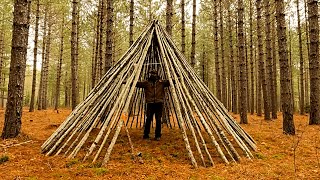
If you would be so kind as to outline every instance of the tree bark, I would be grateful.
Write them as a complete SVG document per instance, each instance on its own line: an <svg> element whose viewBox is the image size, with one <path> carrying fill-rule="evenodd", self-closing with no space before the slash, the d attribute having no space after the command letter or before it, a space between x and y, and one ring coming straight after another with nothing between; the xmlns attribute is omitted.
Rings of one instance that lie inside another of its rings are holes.
<svg viewBox="0 0 320 180"><path fill-rule="evenodd" d="M31 1L25 0L15 0L14 4L13 21L12 42L11 57L9 78L7 106L6 105L5 120L3 130L1 137L4 139L17 137L20 132L21 128L21 122L23 102L25 75L27 55L28 37L28 31L29 29Z"/></svg>
<svg viewBox="0 0 320 180"><path fill-rule="evenodd" d="M78 102L79 91L78 88L78 61L77 63L78 57L77 51L78 47L77 33L78 21L78 12L79 4L77 0L73 0L72 3L72 22L71 41L71 72L72 92L72 109L73 109L77 106Z"/></svg>
<svg viewBox="0 0 320 180"><path fill-rule="evenodd" d="M261 0L257 0L256 2L257 10L257 29L258 41L258 45L259 57L258 55L259 63L259 79L261 83L262 89L263 98L264 102L264 108L265 118L266 120L270 120L270 113L268 97L267 93L267 84L265 71L264 55L263 46L262 27L262 10L261 6L262 6Z"/></svg>
<svg viewBox="0 0 320 180"><path fill-rule="evenodd" d="M252 21L253 13L252 0L249 0L249 10L250 32L249 31L250 35L250 73L251 77L250 88L250 98L251 96L250 111L251 115L255 114L254 113L254 99L255 95L254 90L254 68L253 51L253 19Z"/></svg>
<svg viewBox="0 0 320 180"><path fill-rule="evenodd" d="M94 87L97 82L99 78L99 70L98 66L100 58L100 43L101 39L100 35L101 31L100 32L101 22L101 17L102 11L101 13L102 0L99 0L98 5L98 14L96 22L96 35L95 46L94 59L92 70L92 87Z"/></svg>
<svg viewBox="0 0 320 180"><path fill-rule="evenodd" d="M292 99L291 97L293 108L293 113L295 110L295 102L294 91L295 93L294 89L294 85L293 70L292 52L292 45L291 30L290 31L291 27L291 21L289 16L289 20L288 24L289 28L288 27L289 43L289 67L291 79L291 86L290 86L292 94L291 92Z"/></svg>
<svg viewBox="0 0 320 180"><path fill-rule="evenodd" d="M293 135L295 134L295 129L293 117L293 110L291 90L290 85L291 87L291 78L290 74L287 50L286 24L284 9L285 11L284 5L284 1L282 0L276 0L276 13L277 27L278 47L280 67L280 75L281 95L281 99L283 115L283 132L284 134Z"/></svg>
<svg viewBox="0 0 320 180"><path fill-rule="evenodd" d="M194 69L195 68L195 64L196 64L195 60L195 56L196 40L196 0L193 0L193 9L192 24L192 40L191 55L191 65Z"/></svg>
<svg viewBox="0 0 320 180"><path fill-rule="evenodd" d="M106 49L105 66L105 73L110 69L113 61L112 51L113 43L113 0L107 0L107 19L106 26L107 24L106 33Z"/></svg>
<svg viewBox="0 0 320 180"><path fill-rule="evenodd" d="M304 61L303 56L302 41L302 37L300 21L300 13L299 4L299 0L296 0L297 9L298 25L298 29L299 43L299 47L300 65L300 97L299 101L300 107L300 114L303 115L304 113L304 106L305 102L304 97L305 97L304 93Z"/></svg>
<svg viewBox="0 0 320 180"><path fill-rule="evenodd" d="M186 38L185 31L185 0L181 0L181 50L184 55L185 55L185 36Z"/></svg>
<svg viewBox="0 0 320 180"><path fill-rule="evenodd" d="M217 19L218 15L217 11L218 5L218 0L214 0L214 8L213 12L214 24L214 38L215 54L215 58L216 82L216 96L221 102L221 87L220 74L220 70L219 53L218 36L218 24Z"/></svg>
<svg viewBox="0 0 320 180"><path fill-rule="evenodd" d="M273 102L274 96L274 88L272 82L273 82L273 78L272 71L273 71L272 66L273 62L272 57L271 36L271 30L270 11L270 4L269 0L264 0L265 4L265 21L266 45L266 73L265 84L267 87L267 91L269 91L264 98L268 100L268 110L272 112L272 118L275 119L276 119L277 115L276 114L275 102ZM268 111L265 111L265 113L268 113Z"/></svg>
<svg viewBox="0 0 320 180"><path fill-rule="evenodd" d="M310 84L309 77L309 71L308 62L308 57L307 59L305 65L305 96L306 106L310 106L309 87L309 82ZM307 4L306 0L304 0L305 17L306 21L305 22L306 41L307 47L307 58L308 56L309 58L310 50L309 35L309 31L307 17L308 16L307 9Z"/></svg>
<svg viewBox="0 0 320 180"><path fill-rule="evenodd" d="M32 90L31 99L30 103L29 112L33 112L34 111L35 97L36 82L37 68L36 70L37 65L38 43L39 20L40 8L40 4L39 0L35 1L37 2L36 13L35 30L34 48L34 54L33 59L34 57L33 66L33 71L32 86Z"/></svg>
<svg viewBox="0 0 320 180"><path fill-rule="evenodd" d="M41 67L40 80L38 94L38 110L42 110L43 108L43 94L44 96L43 90L44 78L45 60L46 47L47 39L47 31L48 7L49 6L45 5L45 15L43 25L43 31L42 48L42 55L41 59L42 59L41 63Z"/></svg>
<svg viewBox="0 0 320 180"><path fill-rule="evenodd" d="M60 51L59 60L57 64L57 76L56 85L55 102L55 110L59 110L58 109L60 102L60 89L61 75L61 71L63 58L63 54L64 48L63 49L64 43L64 14L63 16L61 28L60 45Z"/></svg>
<svg viewBox="0 0 320 180"><path fill-rule="evenodd" d="M167 0L166 13L166 30L171 37L172 35L172 25L173 9L173 0Z"/></svg>
<svg viewBox="0 0 320 180"><path fill-rule="evenodd" d="M229 36L229 40L230 58L230 72L232 95L232 100L231 102L232 106L231 111L234 113L238 112L237 111L237 98L236 85L235 68L234 56L233 43L233 33L232 29L231 10L231 3L229 3L228 10L228 22Z"/></svg>
<svg viewBox="0 0 320 180"><path fill-rule="evenodd" d="M220 12L220 32L221 54L221 80L222 83L221 92L222 90L221 95L222 102L226 107L227 105L227 84L226 73L226 69L225 65L226 63L224 57L224 38L226 37L224 37L223 14L223 9L222 0L219 0Z"/></svg>
<svg viewBox="0 0 320 180"><path fill-rule="evenodd" d="M240 110L240 123L243 124L248 124L247 115L247 84L246 69L245 50L245 45L244 26L244 9L243 0L238 0L238 35L239 57L240 77L240 85L239 92L240 98L239 96Z"/></svg>
<svg viewBox="0 0 320 180"><path fill-rule="evenodd" d="M310 50L309 58L310 80L310 117L309 124L311 125L316 124L320 124L320 76L320 71L319 50L319 23L318 19L319 15L318 10L318 1L316 0L309 0L308 3L308 14L309 28Z"/></svg>
<svg viewBox="0 0 320 180"><path fill-rule="evenodd" d="M133 35L134 19L134 0L131 0L130 3L130 30L129 37L129 41L130 47L133 43Z"/></svg>
<svg viewBox="0 0 320 180"><path fill-rule="evenodd" d="M272 42L273 66L273 72L272 70L273 78L274 94L273 99L274 97L273 101L275 104L276 113L279 109L278 100L278 90L277 73L277 55L276 38L276 20L274 15L274 19L272 21ZM273 14L275 14L274 12Z"/></svg>
<svg viewBox="0 0 320 180"><path fill-rule="evenodd" d="M4 76L3 70L4 64L4 54L5 48L4 50L5 38L5 31L4 24L2 21L1 25L0 36L0 87L1 99L0 104L1 102L1 108L5 107L4 106L4 83L5 85Z"/></svg>
<svg viewBox="0 0 320 180"><path fill-rule="evenodd" d="M48 32L46 40L47 40L46 45L45 61L44 66L43 83L43 88L42 105L42 109L47 109L47 104L48 100L47 95L48 97L48 82L49 70L50 60L51 42L51 37L52 21L50 11L50 9L47 10L49 10L48 21Z"/></svg>

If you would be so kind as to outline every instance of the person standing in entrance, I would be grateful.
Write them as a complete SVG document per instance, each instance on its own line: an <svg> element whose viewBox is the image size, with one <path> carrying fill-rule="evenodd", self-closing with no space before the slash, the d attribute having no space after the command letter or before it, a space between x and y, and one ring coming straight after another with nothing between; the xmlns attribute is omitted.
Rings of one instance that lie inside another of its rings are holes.
<svg viewBox="0 0 320 180"><path fill-rule="evenodd" d="M144 134L143 138L145 139L149 139L149 136L151 123L153 119L153 115L155 115L156 123L155 136L155 140L160 140L161 136L161 120L163 108L163 105L165 94L164 88L171 86L168 80L160 80L160 75L159 77L157 70L153 70L149 72L149 77L147 81L137 82L136 88L144 88L145 92L146 110L146 114L147 116L144 129Z"/></svg>

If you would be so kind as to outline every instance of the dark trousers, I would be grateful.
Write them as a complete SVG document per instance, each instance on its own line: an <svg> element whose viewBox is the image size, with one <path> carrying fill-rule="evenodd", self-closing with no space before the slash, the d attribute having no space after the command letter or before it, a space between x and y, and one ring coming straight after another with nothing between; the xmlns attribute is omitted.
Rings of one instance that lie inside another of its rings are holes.
<svg viewBox="0 0 320 180"><path fill-rule="evenodd" d="M153 119L153 115L155 115L156 120L156 124L155 135L156 138L161 137L161 120L163 105L163 103L147 103L147 115L144 132L144 137L149 137L150 129L151 124Z"/></svg>

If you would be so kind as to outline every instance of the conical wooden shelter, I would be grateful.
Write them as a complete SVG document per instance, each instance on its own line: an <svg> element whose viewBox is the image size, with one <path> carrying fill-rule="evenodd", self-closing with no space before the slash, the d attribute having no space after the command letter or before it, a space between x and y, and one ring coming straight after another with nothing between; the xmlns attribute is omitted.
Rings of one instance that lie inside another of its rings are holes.
<svg viewBox="0 0 320 180"><path fill-rule="evenodd" d="M48 155L56 155L64 153L70 158L81 157L85 160L100 161L105 165L108 161L113 147L122 128L135 126L142 128L145 120L144 109L144 96L143 89L136 88L136 82L146 80L149 70L157 69L162 79L169 79L170 87L166 90L165 115L169 127L177 124L181 131L188 155L193 165L197 167L197 158L204 164L209 161L213 166L214 162L212 154L218 155L225 163L239 161L242 155L248 158L252 158L251 150L255 150L256 146L254 141L236 122L228 113L227 109L217 99L194 71L176 45L157 21L152 21L117 63L105 74L83 102L79 104L64 122L60 126L45 142L42 146L42 152ZM208 150L210 146L216 150L213 152Z"/></svg>

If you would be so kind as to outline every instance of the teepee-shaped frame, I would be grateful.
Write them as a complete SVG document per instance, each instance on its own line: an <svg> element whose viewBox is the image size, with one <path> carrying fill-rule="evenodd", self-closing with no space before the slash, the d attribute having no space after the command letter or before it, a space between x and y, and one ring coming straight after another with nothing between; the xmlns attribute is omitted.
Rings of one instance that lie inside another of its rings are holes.
<svg viewBox="0 0 320 180"><path fill-rule="evenodd" d="M193 144L204 166L206 161L203 154L205 153L208 161L213 165L212 153L207 149L212 146L225 163L240 161L239 151L248 158L252 158L252 154L249 149L256 150L256 146L254 141L236 122L229 114L227 110L200 79L164 29L159 25L157 21L152 21L117 63L105 74L83 102L78 105L74 110L60 126L45 142L41 147L43 152L47 155L56 155L63 153L70 158L83 155L84 160L91 159L94 163L105 154L101 164L106 164L122 127L128 126L130 121L132 126L133 121L141 127L144 120L144 95L143 90L135 87L137 82L145 80L147 76L147 72L152 69L157 69L161 77L169 80L170 86L166 91L166 101L165 105L166 113L170 125L175 122L179 125L188 155L194 167L198 166L189 138L192 138ZM113 134L113 138L108 140L109 134ZM139 116L134 116L137 112ZM98 129L98 134L94 132ZM171 115L170 119L167 114Z"/></svg>

